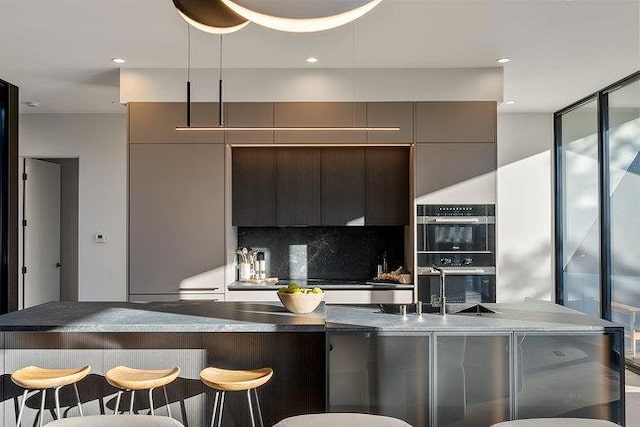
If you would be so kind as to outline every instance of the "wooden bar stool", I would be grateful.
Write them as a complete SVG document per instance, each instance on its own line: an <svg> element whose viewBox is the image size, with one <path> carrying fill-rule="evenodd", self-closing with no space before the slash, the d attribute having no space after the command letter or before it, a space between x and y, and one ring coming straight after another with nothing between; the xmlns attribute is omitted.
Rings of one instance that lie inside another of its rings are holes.
<svg viewBox="0 0 640 427"><path fill-rule="evenodd" d="M152 393L155 388L161 387L163 388L166 405L169 417L172 417L166 389L166 385L174 381L180 375L180 367L175 367L170 369L156 370L149 370L135 369L123 366L119 366L111 369L105 374L106 381L113 386L120 389L117 395L116 404L114 414L118 413L121 396L124 391L131 391L131 396L129 414L133 414L135 391L144 390L149 390L149 395L150 409L151 415L154 415L153 395Z"/></svg>
<svg viewBox="0 0 640 427"><path fill-rule="evenodd" d="M59 397L59 391L62 387L73 384L77 401L77 405L81 416L83 416L82 408L78 390L76 383L86 377L92 369L89 365L78 369L47 369L34 366L30 366L22 368L14 372L11 376L12 381L17 385L24 388L23 396L16 425L21 426L22 417L29 391L41 392L41 402L39 414L40 416L39 425L43 426L44 410L44 406L46 394L46 390L50 388L54 389L56 412L56 418L60 420L61 416Z"/></svg>
<svg viewBox="0 0 640 427"><path fill-rule="evenodd" d="M258 397L256 389L269 381L273 375L273 370L267 367L254 370L229 370L212 367L204 368L200 373L200 377L203 383L216 391L211 422L211 426L213 427L218 407L218 400L221 395L217 426L220 427L222 418L225 394L228 391L244 391L246 390L252 426L255 427L255 421L252 404L251 393L252 389L255 397L257 412L261 427L264 426Z"/></svg>

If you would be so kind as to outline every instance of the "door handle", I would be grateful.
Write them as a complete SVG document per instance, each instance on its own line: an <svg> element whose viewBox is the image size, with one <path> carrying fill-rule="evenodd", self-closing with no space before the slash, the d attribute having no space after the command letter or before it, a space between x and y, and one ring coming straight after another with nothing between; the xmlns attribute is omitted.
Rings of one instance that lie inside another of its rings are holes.
<svg viewBox="0 0 640 427"><path fill-rule="evenodd" d="M59 268L63 265L59 262L57 262L55 266L57 267L55 268Z"/></svg>

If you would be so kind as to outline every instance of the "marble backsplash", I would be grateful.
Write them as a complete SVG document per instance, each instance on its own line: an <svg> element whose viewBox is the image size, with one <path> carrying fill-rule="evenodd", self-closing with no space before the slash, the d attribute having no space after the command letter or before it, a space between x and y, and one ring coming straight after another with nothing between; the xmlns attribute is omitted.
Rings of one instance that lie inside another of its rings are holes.
<svg viewBox="0 0 640 427"><path fill-rule="evenodd" d="M238 247L249 247L265 252L267 276L283 279L322 279L345 280L369 280L375 276L378 259L386 250L389 268L393 270L404 264L404 227L400 226L387 227L238 227Z"/></svg>

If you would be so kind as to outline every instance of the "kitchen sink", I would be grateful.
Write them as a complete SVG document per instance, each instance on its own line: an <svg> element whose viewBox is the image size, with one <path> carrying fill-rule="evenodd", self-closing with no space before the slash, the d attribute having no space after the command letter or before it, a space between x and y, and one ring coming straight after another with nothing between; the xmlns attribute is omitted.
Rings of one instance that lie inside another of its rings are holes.
<svg viewBox="0 0 640 427"><path fill-rule="evenodd" d="M497 312L481 304L474 304L470 305L461 303L455 304L447 304L446 309L446 314L458 314L462 315L469 314L475 315L490 314L495 314ZM401 314L401 306L406 306L406 314L416 314L416 304L407 304L393 303L391 304L377 304L381 312L391 314ZM427 314L436 314L440 313L440 308L441 307L426 303L422 303L422 313Z"/></svg>

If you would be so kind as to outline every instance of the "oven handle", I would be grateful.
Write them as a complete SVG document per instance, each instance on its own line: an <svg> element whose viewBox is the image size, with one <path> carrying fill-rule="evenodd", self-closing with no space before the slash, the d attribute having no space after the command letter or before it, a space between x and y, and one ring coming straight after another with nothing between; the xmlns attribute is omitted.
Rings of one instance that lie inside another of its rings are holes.
<svg viewBox="0 0 640 427"><path fill-rule="evenodd" d="M478 218L435 218L433 222L438 223L461 223L465 224L472 223L476 223L480 222Z"/></svg>

